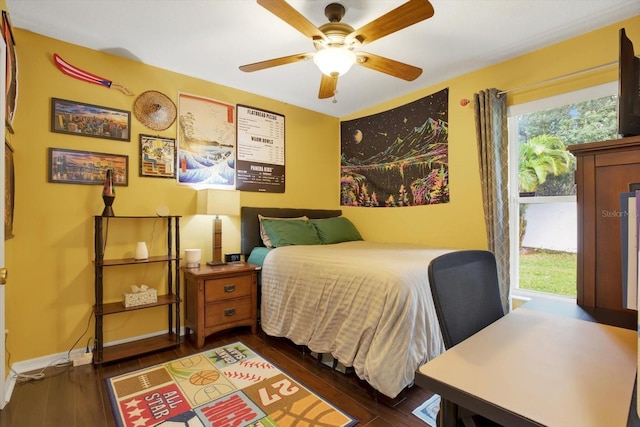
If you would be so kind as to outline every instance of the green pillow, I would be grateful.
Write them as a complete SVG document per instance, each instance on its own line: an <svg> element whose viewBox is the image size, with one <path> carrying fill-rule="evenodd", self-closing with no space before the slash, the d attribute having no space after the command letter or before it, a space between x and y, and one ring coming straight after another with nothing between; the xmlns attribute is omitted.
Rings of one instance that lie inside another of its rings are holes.
<svg viewBox="0 0 640 427"><path fill-rule="evenodd" d="M274 247L265 231L262 223L263 219L287 220L308 220L308 216L304 216L292 218L268 217L258 214L259 223L260 227L260 235L262 240L265 247L270 248Z"/></svg>
<svg viewBox="0 0 640 427"><path fill-rule="evenodd" d="M330 244L351 241L363 240L359 232L350 220L345 217L331 217L333 218L319 219L313 219L309 220L317 230L319 237L324 244Z"/></svg>
<svg viewBox="0 0 640 427"><path fill-rule="evenodd" d="M293 245L317 245L322 244L315 227L308 220L290 220L284 221L276 219L270 219L264 218L262 222L265 231L274 247Z"/></svg>

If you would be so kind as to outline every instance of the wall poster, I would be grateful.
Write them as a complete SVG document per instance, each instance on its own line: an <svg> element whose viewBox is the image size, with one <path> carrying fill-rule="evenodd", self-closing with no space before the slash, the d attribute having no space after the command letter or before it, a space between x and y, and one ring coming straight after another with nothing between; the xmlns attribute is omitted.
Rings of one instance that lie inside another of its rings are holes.
<svg viewBox="0 0 640 427"><path fill-rule="evenodd" d="M17 77L18 71L18 66L15 48L15 42L11 23L8 12L3 10L2 13L2 36L6 45L6 74L5 91L6 89L5 121L8 131L13 134L13 123L15 115L18 96L18 81Z"/></svg>
<svg viewBox="0 0 640 427"><path fill-rule="evenodd" d="M182 93L178 94L178 158L177 179L179 183L184 184L199 185L203 188L235 189L235 155L236 139L235 106L203 97Z"/></svg>
<svg viewBox="0 0 640 427"><path fill-rule="evenodd" d="M237 109L238 124L237 129L238 138L237 143L237 189L246 191L284 193L285 189L285 117L280 114L238 104Z"/></svg>
<svg viewBox="0 0 640 427"><path fill-rule="evenodd" d="M13 232L14 209L15 203L15 174L13 149L10 143L5 139L5 192L4 196L5 200L4 211L4 239L7 240L14 237Z"/></svg>
<svg viewBox="0 0 640 427"><path fill-rule="evenodd" d="M383 207L398 207L449 203L448 158L448 88L408 104L370 116L341 122L341 163L340 206Z"/></svg>

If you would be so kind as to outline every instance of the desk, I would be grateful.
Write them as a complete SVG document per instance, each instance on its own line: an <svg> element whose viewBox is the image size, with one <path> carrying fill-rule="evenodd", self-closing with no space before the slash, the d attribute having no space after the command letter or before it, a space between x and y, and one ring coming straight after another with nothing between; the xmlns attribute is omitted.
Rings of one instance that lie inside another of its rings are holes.
<svg viewBox="0 0 640 427"><path fill-rule="evenodd" d="M416 376L416 384L441 395L447 403L457 404L506 426L626 426L631 407L635 412L635 402L631 403L637 365L636 352L638 332L582 319L527 308L525 304L483 330L420 367ZM444 412L449 413L455 406L449 405ZM449 420L445 417L445 425L450 425Z"/></svg>

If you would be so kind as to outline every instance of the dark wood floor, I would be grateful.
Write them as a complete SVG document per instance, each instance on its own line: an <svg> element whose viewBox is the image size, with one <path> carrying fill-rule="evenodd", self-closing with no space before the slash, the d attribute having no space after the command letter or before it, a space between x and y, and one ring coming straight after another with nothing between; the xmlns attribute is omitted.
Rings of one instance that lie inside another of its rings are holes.
<svg viewBox="0 0 640 427"><path fill-rule="evenodd" d="M9 403L0 413L0 426L5 427L90 427L115 426L104 379L225 344L241 341L271 361L299 381L358 420L359 426L376 427L390 427L407 426L426 427L424 423L410 413L433 394L416 386L405 390L403 398L390 402L382 396L378 396L354 375L344 375L319 363L302 349L287 340L268 337L262 334L252 335L245 328L234 330L208 337L204 349L197 350L187 343L178 348L106 365L96 368L92 365L76 367L47 367L44 379L16 384Z"/></svg>

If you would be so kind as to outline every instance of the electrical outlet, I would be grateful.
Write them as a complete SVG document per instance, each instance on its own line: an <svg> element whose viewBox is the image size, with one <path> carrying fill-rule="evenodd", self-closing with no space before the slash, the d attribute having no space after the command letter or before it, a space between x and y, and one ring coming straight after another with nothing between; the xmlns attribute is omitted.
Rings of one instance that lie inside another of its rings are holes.
<svg viewBox="0 0 640 427"><path fill-rule="evenodd" d="M72 354L69 359L73 362L73 366L79 366L88 364L92 363L93 353L91 352L81 352L83 353L78 353Z"/></svg>

